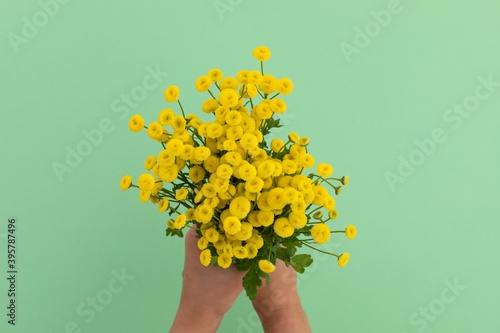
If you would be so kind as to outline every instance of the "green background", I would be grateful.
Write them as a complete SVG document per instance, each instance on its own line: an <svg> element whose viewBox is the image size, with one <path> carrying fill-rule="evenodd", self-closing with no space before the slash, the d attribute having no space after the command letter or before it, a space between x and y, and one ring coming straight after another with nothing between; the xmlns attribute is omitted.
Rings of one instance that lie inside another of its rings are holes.
<svg viewBox="0 0 500 333"><path fill-rule="evenodd" d="M219 11L212 1L74 1L60 5L44 23L41 5L37 1L3 2L0 17L1 52L0 75L1 114L0 215L1 280L0 285L1 331L62 333L75 322L82 332L165 332L172 323L180 294L183 251L181 239L165 239L166 220L153 205L139 202L137 192L122 192L118 185L122 175L140 176L145 158L158 152L158 146L144 135L128 131L128 117L138 112L150 123L166 105L162 90L173 84L179 86L183 103L188 112L201 113L200 104L207 96L194 91L194 80L215 66L231 77L240 69L259 69L251 53L258 44L269 47L273 55L265 65L266 72L293 80L294 92L285 98L289 109L282 119L288 128L275 134L284 138L289 130L311 138L310 150L319 162L332 163L338 176L350 175L350 184L337 199L339 229L354 223L359 231L355 241L335 236L325 248L352 254L350 263L342 269L334 261L315 254L317 261L300 279L299 291L314 332L490 332L498 329L498 232L498 192L500 87L495 85L473 113L462 116L447 110L466 101L471 102L482 77L500 83L500 3L493 1L444 1L402 0L395 8L390 1L280 1L218 0ZM17 217L18 257L18 320L16 328L6 324L6 218ZM65 163L68 146L73 149L86 139L82 131L95 129L107 117L113 129L59 182L52 163ZM250 304L243 294L222 322L219 332L259 332ZM76 311L88 297L104 296L115 270L134 277L93 319ZM143 99L126 111L115 112L123 95L139 90L149 67L165 73ZM391 187L387 174L397 175L401 157L419 162ZM356 46L357 29L371 29L368 45L358 44L356 53L346 56L341 47ZM43 26L17 46L12 43L14 34L22 36L25 19ZM381 27L371 12L398 8ZM428 144L435 128L442 129L444 142ZM427 156L422 154L416 140L435 147ZM453 295L446 281L464 286Z"/></svg>

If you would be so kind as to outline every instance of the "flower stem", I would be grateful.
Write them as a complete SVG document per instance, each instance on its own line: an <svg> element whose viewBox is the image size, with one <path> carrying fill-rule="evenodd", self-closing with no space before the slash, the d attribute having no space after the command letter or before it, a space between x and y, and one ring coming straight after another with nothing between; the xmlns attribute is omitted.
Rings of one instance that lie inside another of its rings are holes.
<svg viewBox="0 0 500 333"><path fill-rule="evenodd" d="M185 114L181 103L180 100L177 100L179 105L180 105L181 110L183 115L184 118L185 116Z"/></svg>
<svg viewBox="0 0 500 333"><path fill-rule="evenodd" d="M340 257L339 255L325 251L323 251L309 245L303 241L302 240L298 240L304 245L319 252L330 255L335 256L338 258Z"/></svg>

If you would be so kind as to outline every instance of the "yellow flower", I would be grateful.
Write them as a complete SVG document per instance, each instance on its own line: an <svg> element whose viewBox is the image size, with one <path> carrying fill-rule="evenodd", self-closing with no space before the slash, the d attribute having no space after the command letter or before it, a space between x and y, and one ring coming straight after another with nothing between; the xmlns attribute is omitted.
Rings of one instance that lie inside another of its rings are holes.
<svg viewBox="0 0 500 333"><path fill-rule="evenodd" d="M334 209L336 205L335 199L329 195L325 198L323 205L324 208L330 211Z"/></svg>
<svg viewBox="0 0 500 333"><path fill-rule="evenodd" d="M187 208L185 215L186 215L186 219L190 221L192 221L196 218L194 218L195 213L195 209L193 208L189 208L188 210Z"/></svg>
<svg viewBox="0 0 500 333"><path fill-rule="evenodd" d="M299 192L295 189L293 187L287 186L282 190L284 190L283 195L283 199L285 203L290 204L295 202L298 200Z"/></svg>
<svg viewBox="0 0 500 333"><path fill-rule="evenodd" d="M248 256L248 252L247 248L246 248L242 246L238 246L233 249L233 253L234 257L238 258L239 259L243 259L247 257Z"/></svg>
<svg viewBox="0 0 500 333"><path fill-rule="evenodd" d="M175 112L171 109L164 109L159 113L158 118L159 123L163 126L170 126L173 122L175 118Z"/></svg>
<svg viewBox="0 0 500 333"><path fill-rule="evenodd" d="M239 96L236 90L232 89L223 89L219 94L218 99L219 101L222 105L230 108L238 104Z"/></svg>
<svg viewBox="0 0 500 333"><path fill-rule="evenodd" d="M195 183L197 183L203 180L205 176L206 173L202 166L193 166L189 171L189 178Z"/></svg>
<svg viewBox="0 0 500 333"><path fill-rule="evenodd" d="M213 98L210 98L203 102L202 107L201 107L203 112L208 114L216 111L219 106L219 105L218 101Z"/></svg>
<svg viewBox="0 0 500 333"><path fill-rule="evenodd" d="M219 106L215 111L215 117L220 120L225 120L226 115L230 112L230 109L228 107L224 106Z"/></svg>
<svg viewBox="0 0 500 333"><path fill-rule="evenodd" d="M265 227L270 226L274 221L274 213L271 211L258 211L257 215L257 219L260 224Z"/></svg>
<svg viewBox="0 0 500 333"><path fill-rule="evenodd" d="M263 62L268 60L271 56L271 52L270 51L267 47L263 46L259 46L254 49L252 55L258 60Z"/></svg>
<svg viewBox="0 0 500 333"><path fill-rule="evenodd" d="M180 115L179 115L177 116L176 116L172 124L171 125L174 130L179 132L183 132L185 129L186 121L184 117Z"/></svg>
<svg viewBox="0 0 500 333"><path fill-rule="evenodd" d="M235 216L228 216L223 220L223 224L224 230L227 234L233 235L237 233L241 228L241 223L239 219Z"/></svg>
<svg viewBox="0 0 500 333"><path fill-rule="evenodd" d="M251 206L250 202L247 198L240 196L233 199L230 204L230 210L231 214L241 219L245 218L248 214L250 210Z"/></svg>
<svg viewBox="0 0 500 333"><path fill-rule="evenodd" d="M186 216L183 214L177 216L174 222L174 226L176 229L180 229L184 227L186 223Z"/></svg>
<svg viewBox="0 0 500 333"><path fill-rule="evenodd" d="M146 161L145 162L145 169L149 171L157 164L157 160L155 155L151 155L153 156L148 157Z"/></svg>
<svg viewBox="0 0 500 333"><path fill-rule="evenodd" d="M178 175L178 168L176 164L169 166L161 166L158 170L158 174L162 181L167 182L165 183L170 183L176 180Z"/></svg>
<svg viewBox="0 0 500 333"><path fill-rule="evenodd" d="M158 163L162 166L171 166L171 165L175 164L175 155L171 154L166 150L162 150L158 155Z"/></svg>
<svg viewBox="0 0 500 333"><path fill-rule="evenodd" d="M167 224L168 228L173 229L175 229L173 220L169 219L167 222Z"/></svg>
<svg viewBox="0 0 500 333"><path fill-rule="evenodd" d="M225 119L226 123L233 126L238 125L239 125L242 119L242 116L240 112L236 111L229 111L225 117Z"/></svg>
<svg viewBox="0 0 500 333"><path fill-rule="evenodd" d="M200 261L203 266L207 266L210 264L211 260L211 253L209 249L204 249L200 254Z"/></svg>
<svg viewBox="0 0 500 333"><path fill-rule="evenodd" d="M222 253L227 256L229 257L233 257L233 247L231 245L224 242L225 244L222 248Z"/></svg>
<svg viewBox="0 0 500 333"><path fill-rule="evenodd" d="M244 246L247 251L247 258L250 259L254 258L257 256L258 250L257 246L253 243L248 243Z"/></svg>
<svg viewBox="0 0 500 333"><path fill-rule="evenodd" d="M167 142L166 147L166 149L165 149L167 153L174 156L178 156L182 154L184 145L182 141L178 139L171 139L171 140Z"/></svg>
<svg viewBox="0 0 500 333"><path fill-rule="evenodd" d="M274 209L283 209L286 204L285 200L284 199L284 189L277 187L279 188L274 188L270 190L267 199L267 203Z"/></svg>
<svg viewBox="0 0 500 333"><path fill-rule="evenodd" d="M157 122L153 122L148 126L147 133L149 137L155 140L159 140L163 133L163 127Z"/></svg>
<svg viewBox="0 0 500 333"><path fill-rule="evenodd" d="M294 228L290 223L289 219L285 217L284 217L277 219L274 223L273 228L276 234L281 237L285 238L289 237L293 235L295 229Z"/></svg>
<svg viewBox="0 0 500 333"><path fill-rule="evenodd" d="M194 149L196 149L192 146L187 144L182 147L182 151L180 155L179 155L182 159L187 160L189 160L193 158L194 154Z"/></svg>
<svg viewBox="0 0 500 333"><path fill-rule="evenodd" d="M202 187L201 192L206 198L212 198L216 196L217 194L217 192L213 184L209 183L205 183Z"/></svg>
<svg viewBox="0 0 500 333"><path fill-rule="evenodd" d="M279 93L283 95L287 95L291 93L293 89L293 82L286 78L282 78L277 81L277 89Z"/></svg>
<svg viewBox="0 0 500 333"><path fill-rule="evenodd" d="M333 210L329 211L329 218L332 219L336 219L338 216L338 212L336 210Z"/></svg>
<svg viewBox="0 0 500 333"><path fill-rule="evenodd" d="M350 177L346 176L343 176L340 181L341 181L342 184L346 186L348 185L348 178Z"/></svg>
<svg viewBox="0 0 500 333"><path fill-rule="evenodd" d="M219 255L218 260L218 265L223 268L225 269L229 267L230 266L232 262L232 258L226 255L222 254L223 255Z"/></svg>
<svg viewBox="0 0 500 333"><path fill-rule="evenodd" d="M292 133L289 133L288 137L290 141L294 143L298 143L300 141L300 137L294 132L290 132Z"/></svg>
<svg viewBox="0 0 500 333"><path fill-rule="evenodd" d="M307 137L302 137L301 139L300 137L299 144L302 146L307 146L309 143L309 138Z"/></svg>
<svg viewBox="0 0 500 333"><path fill-rule="evenodd" d="M238 81L234 78L230 77L226 77L220 82L219 86L220 90L230 89L237 90L239 86L239 85Z"/></svg>
<svg viewBox="0 0 500 333"><path fill-rule="evenodd" d="M212 82L217 82L221 80L223 76L223 74L220 70L216 69L211 69L213 70L208 71L207 75L208 75Z"/></svg>
<svg viewBox="0 0 500 333"><path fill-rule="evenodd" d="M256 85L254 83L250 83L245 86L246 95L248 95L248 97L254 98L257 96L258 92ZM255 78L254 80L250 75L249 80L252 80L250 81L255 82ZM261 74L257 72L259 75ZM247 98L246 96L245 98Z"/></svg>
<svg viewBox="0 0 500 333"><path fill-rule="evenodd" d="M206 132L206 136L212 139L215 139L221 137L224 133L224 128L221 124L217 123L210 123L207 125Z"/></svg>
<svg viewBox="0 0 500 333"><path fill-rule="evenodd" d="M219 239L219 232L214 228L210 228L206 230L205 233L204 237L206 237L206 238L209 242L214 243Z"/></svg>
<svg viewBox="0 0 500 333"><path fill-rule="evenodd" d="M171 86L167 88L164 93L164 97L167 102L172 103L177 101L179 97L179 88L176 86Z"/></svg>
<svg viewBox="0 0 500 333"><path fill-rule="evenodd" d="M304 213L296 212L292 212L294 211L290 212L288 218L290 222L291 225L296 228L299 229L304 228L307 223L307 217Z"/></svg>
<svg viewBox="0 0 500 333"><path fill-rule="evenodd" d="M237 73L236 78L239 82L241 84L245 85L249 83L249 79L250 71L246 70L242 70Z"/></svg>
<svg viewBox="0 0 500 333"><path fill-rule="evenodd" d="M175 195L176 200L182 200L186 199L187 196L189 192L186 188L182 188L178 190Z"/></svg>
<svg viewBox="0 0 500 333"><path fill-rule="evenodd" d="M270 146L273 151L277 153L278 152L281 150L284 145L284 142L280 139L276 138L271 141L271 145Z"/></svg>
<svg viewBox="0 0 500 333"><path fill-rule="evenodd" d="M245 182L245 189L249 192L254 193L259 192L262 190L264 183L262 179L258 177L255 177Z"/></svg>
<svg viewBox="0 0 500 333"><path fill-rule="evenodd" d="M243 128L240 126L229 126L228 128L227 126L226 134L227 138L231 140L235 140L235 141L243 137Z"/></svg>
<svg viewBox="0 0 500 333"><path fill-rule="evenodd" d="M249 164L245 164L245 165L240 166L238 170L239 178L246 181L256 177L257 173L257 169L253 165Z"/></svg>
<svg viewBox="0 0 500 333"><path fill-rule="evenodd" d="M314 157L311 155L306 153L299 156L299 164L300 164L306 168L311 168L314 166L315 162Z"/></svg>
<svg viewBox="0 0 500 333"><path fill-rule="evenodd" d="M127 175L123 177L120 182L120 188L124 191L125 191L129 188L132 182L132 177L128 175Z"/></svg>
<svg viewBox="0 0 500 333"><path fill-rule="evenodd" d="M311 236L317 244L322 244L326 243L329 239L331 234L330 229L327 225L323 223L319 223L319 224L314 225L312 229L311 230Z"/></svg>
<svg viewBox="0 0 500 333"><path fill-rule="evenodd" d="M211 173L215 173L218 167L220 162L218 158L216 156L212 155L211 154L203 163L203 165L206 170Z"/></svg>
<svg viewBox="0 0 500 333"><path fill-rule="evenodd" d="M151 190L153 187L155 183L154 177L150 174L146 174L146 173L140 176L138 180L138 185L141 190Z"/></svg>
<svg viewBox="0 0 500 333"><path fill-rule="evenodd" d="M232 167L228 164L221 164L217 169L216 173L219 178L226 179L230 179L232 175L233 171Z"/></svg>
<svg viewBox="0 0 500 333"><path fill-rule="evenodd" d="M269 104L265 103L261 103L255 107L255 114L261 119L268 119L272 117L273 116L273 112Z"/></svg>
<svg viewBox="0 0 500 333"><path fill-rule="evenodd" d="M297 170L297 165L295 161L289 160L285 160L282 162L283 172L287 174L292 174L296 172Z"/></svg>
<svg viewBox="0 0 500 333"><path fill-rule="evenodd" d="M158 204L158 209L160 213L164 213L168 207L169 206L169 202L168 198L163 198Z"/></svg>
<svg viewBox="0 0 500 333"><path fill-rule="evenodd" d="M282 100L278 98L273 98L275 99L271 100L270 105L272 111L279 114L283 114L286 111L287 107L286 103Z"/></svg>
<svg viewBox="0 0 500 333"><path fill-rule="evenodd" d="M277 81L275 77L271 75L267 74L262 76L262 80L258 87L260 91L265 93L266 94L271 94L275 92L276 90Z"/></svg>
<svg viewBox="0 0 500 333"><path fill-rule="evenodd" d="M259 268L265 273L272 273L275 269L275 267L270 261L266 260L260 260L258 264Z"/></svg>
<svg viewBox="0 0 500 333"><path fill-rule="evenodd" d="M313 218L316 219L320 220L322 218L323 214L323 212L322 211L318 211L313 214Z"/></svg>
<svg viewBox="0 0 500 333"><path fill-rule="evenodd" d="M208 240L203 236L198 240L197 245L200 250L203 250L207 248L208 244Z"/></svg>
<svg viewBox="0 0 500 333"><path fill-rule="evenodd" d="M197 206L195 210L194 215L197 221L201 223L209 223L211 220L213 216L213 208L208 205L203 203L203 204ZM201 194L201 193L202 192L198 193Z"/></svg>
<svg viewBox="0 0 500 333"><path fill-rule="evenodd" d="M258 147L259 140L258 139L253 133L248 133L243 134L239 142L242 148L247 151ZM245 128L243 127L242 127L243 129Z"/></svg>
<svg viewBox="0 0 500 333"><path fill-rule="evenodd" d="M210 87L212 83L212 80L207 76L201 76L196 80L195 85L195 89L200 92L204 92L208 90Z"/></svg>
<svg viewBox="0 0 500 333"><path fill-rule="evenodd" d="M316 169L316 170L318 174L319 175L323 177L329 177L333 172L333 167L330 165L326 163L319 163Z"/></svg>
<svg viewBox="0 0 500 333"><path fill-rule="evenodd" d="M257 85L259 85L262 81L262 74L258 71L251 71L250 73L249 80L250 84ZM252 97L251 95L250 97Z"/></svg>
<svg viewBox="0 0 500 333"><path fill-rule="evenodd" d="M129 122L129 129L134 132L138 132L142 130L144 127L144 119L139 115L136 115L132 116Z"/></svg>
<svg viewBox="0 0 500 333"><path fill-rule="evenodd" d="M248 222L242 222L241 225L240 230L235 234L234 235L237 240L244 241L248 240L252 235L252 231L253 229L252 225Z"/></svg>
<svg viewBox="0 0 500 333"><path fill-rule="evenodd" d="M345 233L347 237L351 240L355 238L357 234L357 230L355 226L354 225L350 225L345 229Z"/></svg>
<svg viewBox="0 0 500 333"><path fill-rule="evenodd" d="M350 258L349 253L343 253L343 254L339 256L338 260L338 264L340 267L344 267L346 265Z"/></svg>
<svg viewBox="0 0 500 333"><path fill-rule="evenodd" d="M234 166L239 165L241 164L242 160L242 156L237 152L229 152L224 155L224 156L226 159L227 163L228 163Z"/></svg>
<svg viewBox="0 0 500 333"><path fill-rule="evenodd" d="M150 201L149 200L151 196L151 191L149 190L141 190L140 193L139 197L140 201L144 203L148 201Z"/></svg>
<svg viewBox="0 0 500 333"><path fill-rule="evenodd" d="M223 141L223 150L229 151L233 151L237 149L237 143L233 140L228 140L230 139Z"/></svg>
<svg viewBox="0 0 500 333"><path fill-rule="evenodd" d="M207 159L211 154L210 149L204 146L199 146L194 149L194 157L196 160L203 161Z"/></svg>

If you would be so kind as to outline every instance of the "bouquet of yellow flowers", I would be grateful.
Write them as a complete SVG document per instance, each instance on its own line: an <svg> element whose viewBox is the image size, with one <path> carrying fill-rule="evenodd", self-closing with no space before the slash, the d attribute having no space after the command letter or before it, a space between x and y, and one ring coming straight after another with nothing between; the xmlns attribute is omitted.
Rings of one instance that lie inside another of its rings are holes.
<svg viewBox="0 0 500 333"><path fill-rule="evenodd" d="M166 236L183 236L184 227L196 229L201 264L226 268L237 263L237 269L246 273L242 282L250 299L254 299L264 278L269 283L269 273L274 271L277 258L301 274L313 261L309 254L296 254L297 248L308 247L337 257L338 265L342 267L349 261L349 253L335 254L320 250L310 244L325 244L334 232L344 233L350 240L356 236L356 228L350 224L345 230L332 231L326 222L337 218L336 202L323 185L328 184L337 196L348 183L348 176L332 178L333 168L327 163L318 163L315 173L303 174L305 170L315 167L315 159L308 151L309 138L290 133L286 142L275 137L270 143L265 140L274 128L282 127L279 116L287 110L287 104L277 96L291 94L294 84L287 78L278 79L264 72L263 63L272 56L268 48L261 46L254 49L253 56L260 61L260 71L241 70L235 77L223 77L221 70L213 69L196 80L195 87L198 92L208 93L210 97L201 104L202 111L215 116L214 122L204 122L194 114L185 115L179 96L179 87L171 86L165 90L164 97L168 103L178 103L181 114L167 107L159 113L157 122L144 126L144 118L134 114L129 123L130 130L137 133L146 128L148 137L162 144L161 152L146 159L145 170L152 172L142 174L134 185L130 176L123 177L120 184L122 191L132 187L140 188L139 201L156 203L159 211L175 217L167 221ZM332 185L335 180L339 185Z"/></svg>

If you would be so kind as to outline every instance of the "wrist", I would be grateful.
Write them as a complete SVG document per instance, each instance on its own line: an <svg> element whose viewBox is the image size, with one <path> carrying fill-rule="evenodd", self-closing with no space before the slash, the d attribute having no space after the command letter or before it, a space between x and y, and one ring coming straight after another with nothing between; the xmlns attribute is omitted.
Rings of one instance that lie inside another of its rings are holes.
<svg viewBox="0 0 500 333"><path fill-rule="evenodd" d="M196 333L215 333L217 330L223 318L223 314L219 314L212 311L207 307L201 304L196 307L181 300L181 303L175 317L170 333L181 333L185 332Z"/></svg>
<svg viewBox="0 0 500 333"><path fill-rule="evenodd" d="M202 299L194 297L183 291L178 309L170 333L178 332L183 333L183 332L198 333L215 333L217 330L225 313L218 311L209 305L210 303Z"/></svg>
<svg viewBox="0 0 500 333"><path fill-rule="evenodd" d="M302 333L311 332L307 316L301 304L300 299L297 293L293 293L282 299L274 298L269 298L265 300L257 300L253 302L254 307L260 319L265 332L290 332L288 333L298 332Z"/></svg>

